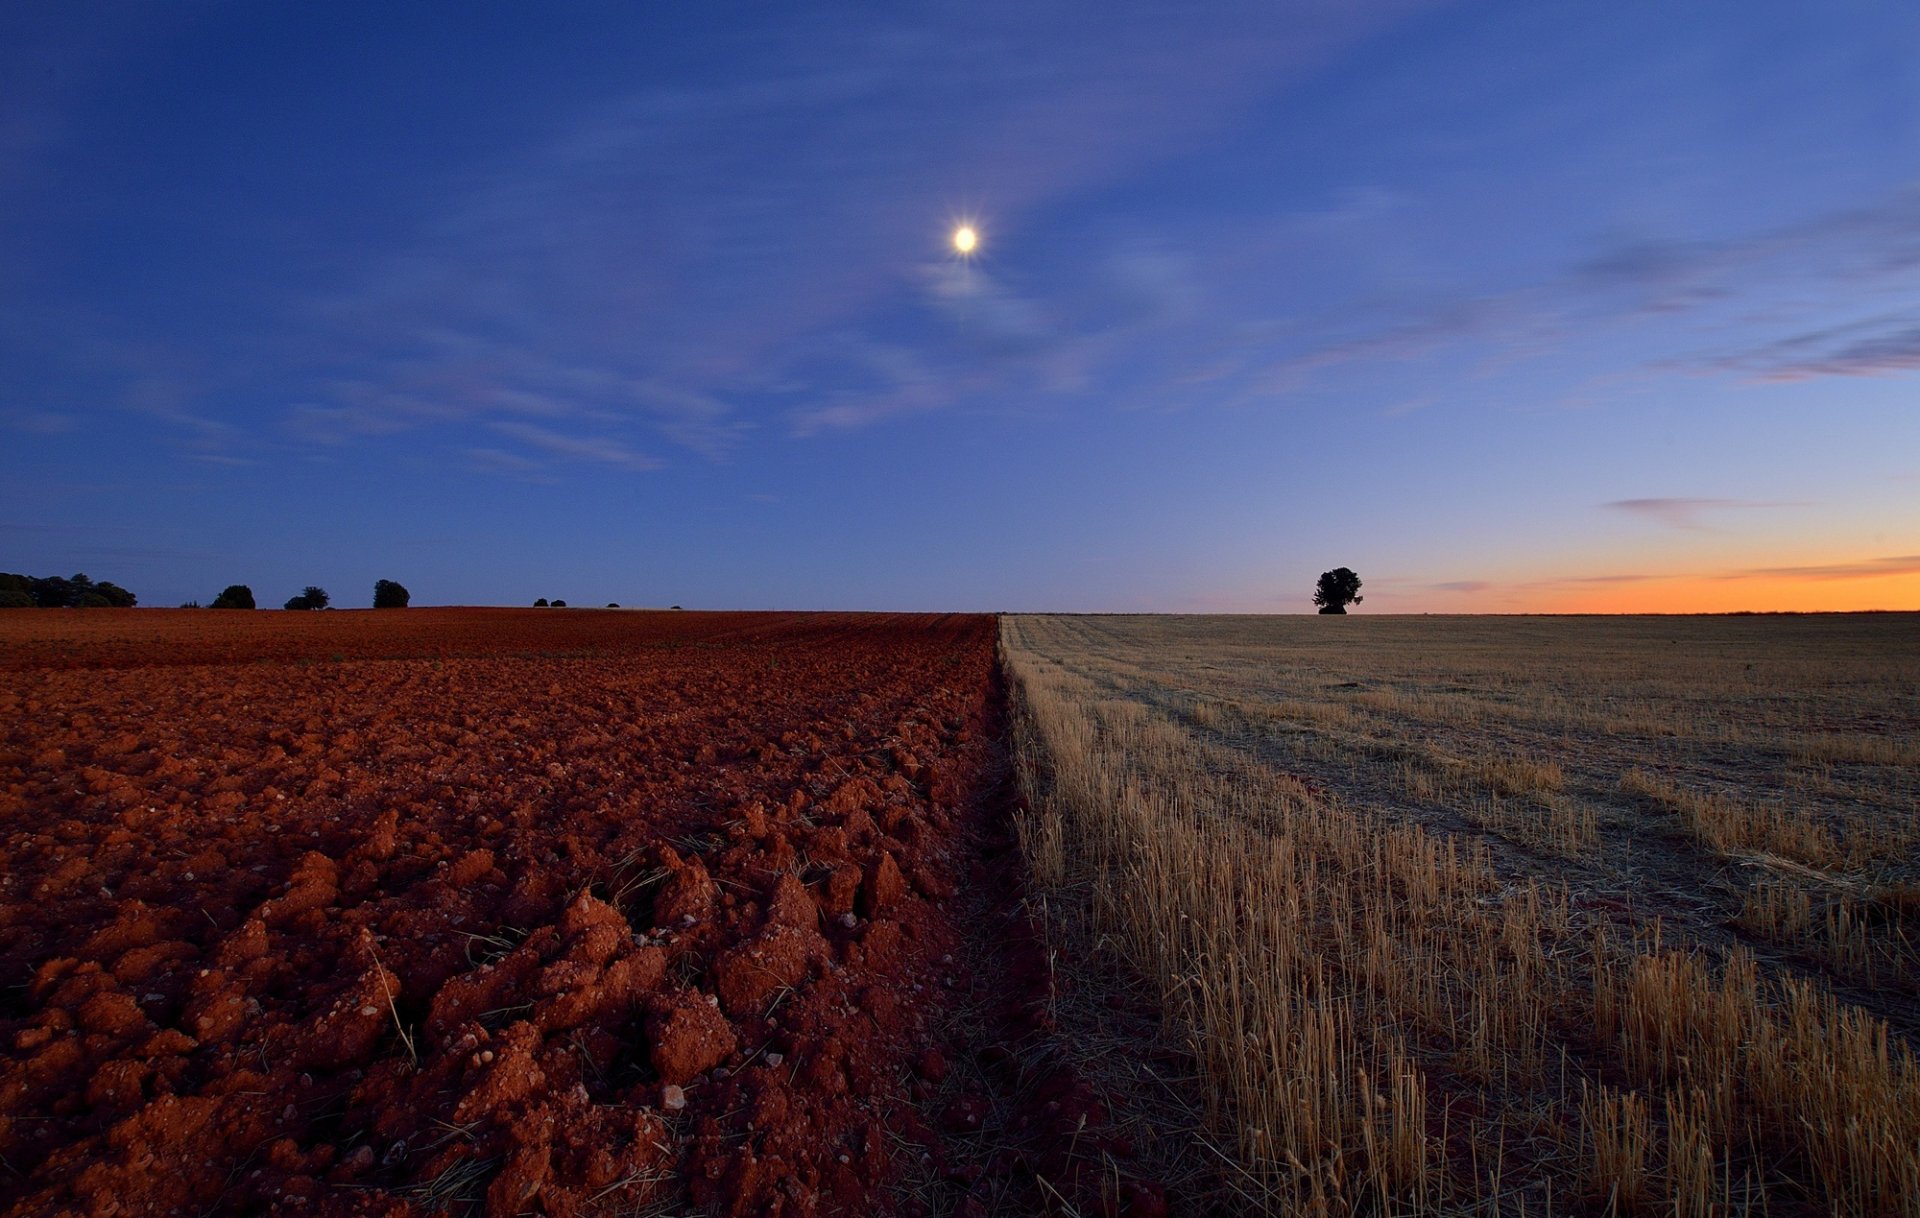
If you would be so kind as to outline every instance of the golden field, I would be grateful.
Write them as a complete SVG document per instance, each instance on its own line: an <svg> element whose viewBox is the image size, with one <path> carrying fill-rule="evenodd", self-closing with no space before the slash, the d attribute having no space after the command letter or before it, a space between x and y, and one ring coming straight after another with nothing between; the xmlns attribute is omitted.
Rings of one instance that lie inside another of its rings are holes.
<svg viewBox="0 0 1920 1218"><path fill-rule="evenodd" d="M1190 1047L1192 1127L1163 1153L1212 1165L1192 1172L1188 1203L1279 1213L1920 1215L1920 696L1920 623L1910 614L1802 617L1464 618L1004 617L1001 628L1026 800L1021 837L1061 956L1088 976L1119 970L1156 992L1166 1040Z"/></svg>

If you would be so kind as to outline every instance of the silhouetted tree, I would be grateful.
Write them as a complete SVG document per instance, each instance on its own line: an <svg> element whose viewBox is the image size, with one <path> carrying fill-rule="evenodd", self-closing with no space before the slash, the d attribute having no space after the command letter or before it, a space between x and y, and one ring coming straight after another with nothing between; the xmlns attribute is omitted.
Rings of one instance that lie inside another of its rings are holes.
<svg viewBox="0 0 1920 1218"><path fill-rule="evenodd" d="M242 609L251 610L256 608L255 597L248 585L229 585L212 602L210 607L217 609Z"/></svg>
<svg viewBox="0 0 1920 1218"><path fill-rule="evenodd" d="M33 579L31 591L36 605L43 608L75 607L78 598L91 590L92 580L82 572L67 578L47 577Z"/></svg>
<svg viewBox="0 0 1920 1218"><path fill-rule="evenodd" d="M533 603L533 607L549 607L549 603L547 599L543 597L538 599Z"/></svg>
<svg viewBox="0 0 1920 1218"><path fill-rule="evenodd" d="M616 602L609 602L607 607L611 609L617 609L621 606Z"/></svg>
<svg viewBox="0 0 1920 1218"><path fill-rule="evenodd" d="M1341 567L1324 573L1320 576L1312 599L1314 604L1320 606L1318 612L1322 614L1345 614L1347 604L1360 604L1364 599L1359 593L1362 583L1360 577L1349 568Z"/></svg>
<svg viewBox="0 0 1920 1218"><path fill-rule="evenodd" d="M42 608L60 608L70 605L73 592L73 581L59 577L29 577L29 592L35 606Z"/></svg>
<svg viewBox="0 0 1920 1218"><path fill-rule="evenodd" d="M283 607L288 610L318 610L326 608L330 600L329 594L322 588L310 585L305 588L302 593L288 600Z"/></svg>
<svg viewBox="0 0 1920 1218"><path fill-rule="evenodd" d="M107 580L96 584L82 572L69 577L32 577L15 573L0 573L0 604L19 608L19 597L24 596L30 606L46 608L83 607L132 607L138 602L133 593Z"/></svg>
<svg viewBox="0 0 1920 1218"><path fill-rule="evenodd" d="M129 591L109 581L102 581L94 586L95 592L106 600L110 606L118 608L130 608L136 605L137 597Z"/></svg>
<svg viewBox="0 0 1920 1218"><path fill-rule="evenodd" d="M560 599L555 599L550 602L550 607L560 608L567 607L567 601Z"/></svg>
<svg viewBox="0 0 1920 1218"><path fill-rule="evenodd" d="M373 608L404 608L408 606L411 595L405 587L394 581L382 579L376 582L373 603Z"/></svg>

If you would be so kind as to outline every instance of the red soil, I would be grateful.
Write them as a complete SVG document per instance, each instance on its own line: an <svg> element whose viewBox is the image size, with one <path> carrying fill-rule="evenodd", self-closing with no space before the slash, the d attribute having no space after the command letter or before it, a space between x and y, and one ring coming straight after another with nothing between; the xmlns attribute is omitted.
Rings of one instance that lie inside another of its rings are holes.
<svg viewBox="0 0 1920 1218"><path fill-rule="evenodd" d="M985 1212L987 1196L1038 1209L1056 1192L1093 1211L1158 1212L1154 1188L1118 1180L1100 1101L1047 1051L1045 956L1018 909L990 618L408 609L349 613L19 611L0 619L0 1042L0 1213L406 1212L611 1213L679 1202L726 1214ZM956 1027L962 997L985 1020Z"/></svg>

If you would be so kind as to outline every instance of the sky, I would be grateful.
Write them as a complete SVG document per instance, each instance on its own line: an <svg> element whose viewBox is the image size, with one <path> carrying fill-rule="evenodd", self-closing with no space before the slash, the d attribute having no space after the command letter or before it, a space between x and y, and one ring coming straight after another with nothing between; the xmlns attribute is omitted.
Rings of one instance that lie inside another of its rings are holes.
<svg viewBox="0 0 1920 1218"><path fill-rule="evenodd" d="M607 604L734 608L1306 612L1318 573L1346 565L1365 579L1363 613L1920 609L1920 7L1909 0L1182 3L319 5L22 1L0 8L0 570L108 578L163 606L246 582L266 605L318 583L349 607L391 577L423 604ZM971 257L952 249L959 224L980 234Z"/></svg>

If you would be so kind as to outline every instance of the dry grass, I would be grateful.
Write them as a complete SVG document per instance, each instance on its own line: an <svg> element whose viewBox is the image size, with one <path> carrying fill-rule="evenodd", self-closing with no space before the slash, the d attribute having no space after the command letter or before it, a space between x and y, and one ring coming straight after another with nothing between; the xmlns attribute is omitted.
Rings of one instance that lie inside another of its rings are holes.
<svg viewBox="0 0 1920 1218"><path fill-rule="evenodd" d="M1811 816L1793 814L1779 804L1753 805L1718 794L1694 792L1640 768L1629 769L1619 781L1622 792L1648 800L1662 810L1676 815L1692 837L1723 854L1745 851L1772 854L1816 868L1838 867L1844 858L1841 843L1832 830ZM1859 836L1871 835L1870 827L1862 825Z"/></svg>
<svg viewBox="0 0 1920 1218"><path fill-rule="evenodd" d="M1794 745L1795 758L1804 762L1913 767L1920 764L1920 747L1910 739L1895 739L1880 735L1851 734L1847 735L1822 734L1798 739Z"/></svg>
<svg viewBox="0 0 1920 1218"><path fill-rule="evenodd" d="M1830 868L1885 855L1854 850L1844 818L1808 820L1834 837L1830 853L1774 801L1705 791L1627 764L1606 728L1578 735L1587 717L1664 733L1677 724L1721 754L1738 735L1697 705L1682 716L1655 696L1676 655L1643 656L1617 637L1591 642L1576 680L1566 651L1500 656L1476 633L1450 657L1429 623L1390 624L1421 645L1341 671L1238 625L1161 619L1009 619L1002 626L1028 801L1022 836L1040 890L1072 895L1162 994L1171 1025L1190 1038L1206 1087L1207 1117L1246 1209L1278 1213L1920 1213L1920 1075L1909 1047L1870 1013L1838 1003L1814 977L1766 971L1750 953L1679 924L1590 914L1586 894L1648 817L1670 816L1714 859L1790 844L1799 854L1750 889L1739 915L1780 932L1832 921L1834 945L1900 932L1856 915L1891 903L1799 901L1809 883L1855 882ZM1504 851L1517 844L1577 870L1527 876ZM1367 689L1381 670L1418 667L1430 688ZM1809 721L1774 689L1767 714L1789 736ZM1633 697L1606 697L1605 664L1617 664ZM1914 777L1899 770L1869 784L1896 799ZM1528 663L1584 695L1540 691ZM1661 753L1662 771L1685 770L1686 749Z"/></svg>

